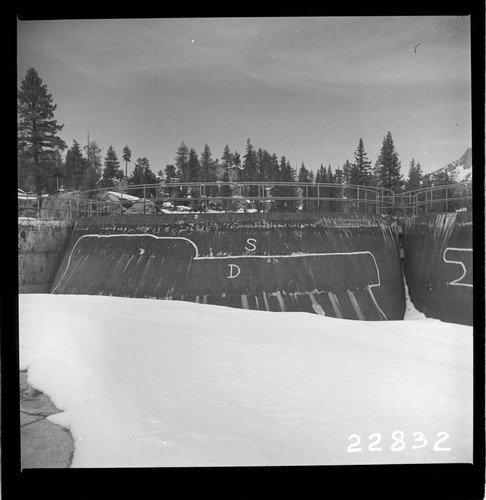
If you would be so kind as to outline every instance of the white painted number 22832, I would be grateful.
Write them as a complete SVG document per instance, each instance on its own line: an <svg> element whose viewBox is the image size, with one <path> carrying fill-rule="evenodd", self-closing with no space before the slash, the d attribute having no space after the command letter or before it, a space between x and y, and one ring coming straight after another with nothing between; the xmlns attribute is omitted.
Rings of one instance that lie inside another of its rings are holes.
<svg viewBox="0 0 486 500"><path fill-rule="evenodd" d="M398 452L405 449L409 440L407 440L403 431L399 430L394 430L391 435L392 441L390 448L391 451ZM373 452L378 452L383 451L382 445L380 446L382 438L382 433L373 433L368 436L368 445L366 451ZM434 452L440 452L451 451L450 447L440 446L451 436L446 431L441 431L436 434L436 439L432 448ZM348 437L349 444L347 448L348 453L363 452L361 435L353 434ZM413 450L424 448L429 444L423 432L414 432L412 435L411 447Z"/></svg>

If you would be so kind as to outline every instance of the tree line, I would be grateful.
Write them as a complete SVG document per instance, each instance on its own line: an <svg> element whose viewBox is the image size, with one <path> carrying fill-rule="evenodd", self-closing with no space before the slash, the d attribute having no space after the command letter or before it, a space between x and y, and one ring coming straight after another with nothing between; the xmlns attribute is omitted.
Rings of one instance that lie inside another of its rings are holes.
<svg viewBox="0 0 486 500"><path fill-rule="evenodd" d="M298 181L312 184L305 189L308 196L315 196L317 185L322 183L330 185L319 190L319 196L332 198L332 185L381 187L397 193L437 185L453 184L453 180L447 172L440 171L432 175L424 175L421 164L411 159L407 179L402 178L400 160L390 131L385 135L379 155L374 164L369 160L362 138L358 142L352 162L346 160L342 167L332 170L331 166L320 165L315 172L302 163L300 168L293 168L286 156L279 156L261 148L256 149L248 138L244 155L232 150L226 145L220 158L214 158L207 143L200 154L182 142L176 151L174 162L156 173L152 171L149 161L146 157L136 159L131 175L127 176L128 164L132 162L132 153L127 144L123 149L121 159L111 144L103 157L102 150L96 142L88 139L84 147L76 139L69 148L57 134L64 128L53 118L56 108L51 95L34 68L30 68L21 82L17 95L18 123L18 187L38 194L53 193L60 189L85 191L119 186L121 182L128 185L155 184L161 180L185 182L287 182ZM275 207L281 210L294 210L297 202L277 198L299 196L296 186L277 186L271 187L271 195L276 198ZM234 195L231 186L226 185L208 187L206 195L228 197ZM253 185L240 194L251 197L261 195L258 185ZM182 197L191 195L191 189L182 189L177 194ZM309 201L307 209L312 209L314 202ZM142 196L142 190L133 194Z"/></svg>

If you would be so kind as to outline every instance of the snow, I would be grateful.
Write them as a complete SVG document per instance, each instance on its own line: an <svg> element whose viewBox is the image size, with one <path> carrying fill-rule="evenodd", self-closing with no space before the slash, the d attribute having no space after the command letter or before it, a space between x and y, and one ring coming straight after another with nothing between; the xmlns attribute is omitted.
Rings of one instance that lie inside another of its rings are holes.
<svg viewBox="0 0 486 500"><path fill-rule="evenodd" d="M427 318L425 314L417 310L411 300L407 283L404 276L404 285L405 297L406 307L403 320L424 320L428 319L432 321L440 321L440 320L429 318Z"/></svg>
<svg viewBox="0 0 486 500"><path fill-rule="evenodd" d="M21 294L19 298L20 369L28 369L28 382L49 396L60 411L48 419L70 429L76 446L71 467L140 467L238 465L271 465L472 462L473 345L471 327L430 320L368 322L339 319L299 312L285 313L246 310L185 302L81 295ZM359 452L352 445L360 438Z"/></svg>
<svg viewBox="0 0 486 500"><path fill-rule="evenodd" d="M129 201L138 201L141 199L138 197L134 196L123 193L116 192L112 191L107 191L107 194L111 195L119 199L123 199Z"/></svg>
<svg viewBox="0 0 486 500"><path fill-rule="evenodd" d="M472 168L470 167L468 168L463 165L459 165L454 168L452 175L455 182L470 182L472 179Z"/></svg>

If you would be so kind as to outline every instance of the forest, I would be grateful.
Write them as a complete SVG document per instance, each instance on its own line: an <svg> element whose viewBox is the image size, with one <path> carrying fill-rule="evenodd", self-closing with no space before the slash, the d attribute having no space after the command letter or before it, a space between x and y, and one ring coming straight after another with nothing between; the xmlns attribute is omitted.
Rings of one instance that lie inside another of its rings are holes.
<svg viewBox="0 0 486 500"><path fill-rule="evenodd" d="M406 179L401 172L401 164L390 130L385 134L379 155L374 163L368 158L362 138L358 139L353 159L335 168L323 163L317 168L308 168L302 163L300 167L292 167L289 158L260 148L255 148L248 137L243 155L226 145L220 157L214 157L209 144L200 152L182 142L179 146L174 148L174 162L155 172L151 168L149 160L145 156L132 160L131 148L127 144L119 155L110 144L105 153L95 140L87 139L84 147L76 139L69 147L58 135L63 127L54 117L56 108L52 96L34 68L30 68L21 82L17 95L18 125L18 187L31 194L40 195L73 190L88 191L104 188L126 187L175 181L196 183L220 181L224 184L209 187L208 195L226 197L233 195L231 187L223 182L301 182L310 183L311 197L318 184L329 184L327 196L334 192L331 185L379 187L390 190L397 194L425 187L449 185L455 182L449 172L443 170L424 176L421 164L412 158L409 164ZM272 196L291 197L297 195L296 186L275 186L272 191ZM282 210L295 209L295 201L281 200L276 207ZM256 197L258 186L250 186L245 194ZM136 196L142 196L142 188L129 191ZM183 189L178 195L185 196L190 195L190 189ZM133 169L128 176L128 164L133 162Z"/></svg>

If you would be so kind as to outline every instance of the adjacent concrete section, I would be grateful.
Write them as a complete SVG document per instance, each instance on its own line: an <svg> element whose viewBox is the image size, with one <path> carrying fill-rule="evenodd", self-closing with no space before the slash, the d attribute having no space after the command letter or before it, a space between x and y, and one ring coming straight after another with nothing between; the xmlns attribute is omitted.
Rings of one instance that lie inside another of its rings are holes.
<svg viewBox="0 0 486 500"><path fill-rule="evenodd" d="M18 273L19 293L49 293L63 256L72 231L73 223L66 221L45 221L34 219L19 219L18 228Z"/></svg>
<svg viewBox="0 0 486 500"><path fill-rule="evenodd" d="M52 403L48 397L28 384L26 372L20 372L20 414L21 436L21 468L67 468L71 465L74 448L74 442L68 430L48 421L46 417L59 411Z"/></svg>
<svg viewBox="0 0 486 500"><path fill-rule="evenodd" d="M444 321L468 325L473 325L473 251L472 230L473 224L471 211L458 213L426 214L401 218L400 223L403 231L404 269L411 299L416 308L427 316Z"/></svg>
<svg viewBox="0 0 486 500"><path fill-rule="evenodd" d="M74 230L52 289L52 293L75 294L95 294L189 301L271 311L306 311L340 318L370 320L403 319L405 303L396 223L377 215L343 214L328 216L304 214L187 214L104 217L96 219L80 219Z"/></svg>

